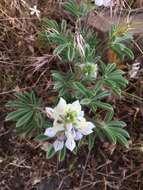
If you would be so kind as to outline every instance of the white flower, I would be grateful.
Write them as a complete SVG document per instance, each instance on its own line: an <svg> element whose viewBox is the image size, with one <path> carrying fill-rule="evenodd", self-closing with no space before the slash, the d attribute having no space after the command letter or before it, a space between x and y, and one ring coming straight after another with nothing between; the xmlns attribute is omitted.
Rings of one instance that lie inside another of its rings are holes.
<svg viewBox="0 0 143 190"><path fill-rule="evenodd" d="M60 98L60 100L58 104L54 109L50 108L47 107L46 110L47 116L53 119L53 127L48 128L46 129L44 134L47 136L52 137L50 138L56 137L56 139L54 143L53 142L53 146L56 152L57 151L62 150L64 146L71 151L73 151L76 146L76 142L74 141L79 141L84 135L88 135L93 132L93 128L96 127L91 122L87 122L85 118L84 117L84 113L81 109L81 106L78 100L74 102L71 104L67 104L65 100L62 98Z"/></svg>
<svg viewBox="0 0 143 190"><path fill-rule="evenodd" d="M113 6L113 0L94 0L95 4L95 5L100 6L105 6L106 7Z"/></svg>
<svg viewBox="0 0 143 190"><path fill-rule="evenodd" d="M130 69L129 74L130 78L136 78L140 68L141 63L139 62L135 62L132 66L131 71Z"/></svg>
<svg viewBox="0 0 143 190"><path fill-rule="evenodd" d="M38 10L36 5L34 5L33 8L29 8L30 12L31 10L30 14L33 15L35 14L39 19L40 17L40 11Z"/></svg>

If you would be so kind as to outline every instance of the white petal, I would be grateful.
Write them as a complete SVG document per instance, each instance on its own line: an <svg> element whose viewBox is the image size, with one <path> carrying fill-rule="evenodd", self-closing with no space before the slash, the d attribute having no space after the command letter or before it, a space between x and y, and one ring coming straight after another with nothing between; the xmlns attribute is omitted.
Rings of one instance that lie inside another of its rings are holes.
<svg viewBox="0 0 143 190"><path fill-rule="evenodd" d="M67 126L66 124L67 131L65 133L68 139L70 137L75 138L76 134L74 127L72 124L68 124Z"/></svg>
<svg viewBox="0 0 143 190"><path fill-rule="evenodd" d="M65 145L70 151L73 151L76 145L76 144L73 138L67 138Z"/></svg>
<svg viewBox="0 0 143 190"><path fill-rule="evenodd" d="M84 128L79 131L84 135L88 135L94 132L93 131L93 130L89 128Z"/></svg>
<svg viewBox="0 0 143 190"><path fill-rule="evenodd" d="M63 149L64 145L64 141L62 141L56 140L53 144L55 151L56 152Z"/></svg>
<svg viewBox="0 0 143 190"><path fill-rule="evenodd" d="M36 11L37 9L37 5L34 5L33 7Z"/></svg>
<svg viewBox="0 0 143 190"><path fill-rule="evenodd" d="M31 11L30 14L30 15L34 15L35 13L35 11Z"/></svg>
<svg viewBox="0 0 143 190"><path fill-rule="evenodd" d="M67 138L73 138L74 139L76 135L76 133L74 127L72 126L73 127L69 130L65 131L65 134Z"/></svg>
<svg viewBox="0 0 143 190"><path fill-rule="evenodd" d="M54 109L57 113L62 115L67 105L66 101L62 98L60 98L60 100L58 104L55 108L56 109Z"/></svg>
<svg viewBox="0 0 143 190"><path fill-rule="evenodd" d="M74 139L77 141L82 139L83 136L82 133L78 132L76 132L76 135Z"/></svg>
<svg viewBox="0 0 143 190"><path fill-rule="evenodd" d="M45 108L46 112L46 113L49 118L53 118L54 109L50 108L51 107L47 107Z"/></svg>
<svg viewBox="0 0 143 190"><path fill-rule="evenodd" d="M77 112L80 112L81 110L81 106L79 102L79 100L78 100L72 103L72 105L73 109Z"/></svg>
<svg viewBox="0 0 143 190"><path fill-rule="evenodd" d="M66 127L67 131L71 132L72 128L73 130L73 125L71 124L67 124Z"/></svg>
<svg viewBox="0 0 143 190"><path fill-rule="evenodd" d="M77 120L80 121L82 120L84 116L84 112L82 111L81 110L77 117Z"/></svg>
<svg viewBox="0 0 143 190"><path fill-rule="evenodd" d="M53 127L49 127L51 128L47 128L45 131L44 135L45 135L52 138L53 137L57 134L56 133L53 129Z"/></svg>
<svg viewBox="0 0 143 190"><path fill-rule="evenodd" d="M80 128L78 130L84 135L88 135L92 133L94 131L92 130L95 126L90 122L84 122L82 123L81 121Z"/></svg>
<svg viewBox="0 0 143 190"><path fill-rule="evenodd" d="M87 122L88 128L92 129L96 127L95 126L92 122Z"/></svg>
<svg viewBox="0 0 143 190"><path fill-rule="evenodd" d="M104 2L104 0L95 0L95 5L100 6L102 6Z"/></svg>
<svg viewBox="0 0 143 190"><path fill-rule="evenodd" d="M84 117L84 111L81 111L78 116L83 117Z"/></svg>
<svg viewBox="0 0 143 190"><path fill-rule="evenodd" d="M53 129L55 132L55 133L65 130L63 124L64 123L59 123L55 120L53 124Z"/></svg>

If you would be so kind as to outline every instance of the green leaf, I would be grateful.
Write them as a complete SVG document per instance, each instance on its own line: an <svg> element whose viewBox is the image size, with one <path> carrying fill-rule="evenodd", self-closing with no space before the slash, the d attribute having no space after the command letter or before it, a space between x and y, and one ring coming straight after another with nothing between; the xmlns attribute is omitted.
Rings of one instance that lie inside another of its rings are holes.
<svg viewBox="0 0 143 190"><path fill-rule="evenodd" d="M67 57L69 61L73 61L73 60L75 56L75 50L74 46L70 46L72 45L68 46Z"/></svg>
<svg viewBox="0 0 143 190"><path fill-rule="evenodd" d="M18 110L10 113L6 116L5 120L8 121L12 120L16 120L20 117L23 116L28 112L29 114L29 109L18 109Z"/></svg>
<svg viewBox="0 0 143 190"><path fill-rule="evenodd" d="M107 91L103 91L105 92L101 92L96 95L95 95L93 99L96 100L98 100L108 97L111 93Z"/></svg>
<svg viewBox="0 0 143 190"><path fill-rule="evenodd" d="M70 13L74 16L78 17L79 15L77 6L78 6L75 0L68 0L64 5L64 9Z"/></svg>
<svg viewBox="0 0 143 190"><path fill-rule="evenodd" d="M94 136L95 135L91 134L89 135L88 136L88 147L90 151L93 147L94 145Z"/></svg>
<svg viewBox="0 0 143 190"><path fill-rule="evenodd" d="M95 96L99 90L100 90L103 83L103 81L101 80L99 80L95 83L97 84L93 87L92 92L93 96Z"/></svg>
<svg viewBox="0 0 143 190"><path fill-rule="evenodd" d="M111 63L107 65L105 69L105 72L107 75L113 72L116 68L116 64L115 63L111 64Z"/></svg>
<svg viewBox="0 0 143 190"><path fill-rule="evenodd" d="M79 82L74 82L73 84L75 89L79 91L80 93L86 97L90 96L89 95L89 91Z"/></svg>
<svg viewBox="0 0 143 190"><path fill-rule="evenodd" d="M85 98L81 100L80 103L82 105L88 105L92 102L91 101L89 98Z"/></svg>
<svg viewBox="0 0 143 190"><path fill-rule="evenodd" d="M54 20L50 19L43 19L42 21L43 23L42 24L47 30L47 28L57 30L55 31L59 31L59 27L58 23Z"/></svg>
<svg viewBox="0 0 143 190"><path fill-rule="evenodd" d="M63 161L65 159L66 153L66 147L64 147L59 153L59 158L58 156L59 160L59 161Z"/></svg>
<svg viewBox="0 0 143 190"><path fill-rule="evenodd" d="M74 155L77 155L78 147L77 149L77 145L72 152ZM80 141L79 140L79 142L80 142Z"/></svg>
<svg viewBox="0 0 143 190"><path fill-rule="evenodd" d="M33 114L32 110L31 112L29 112L24 115L18 120L16 124L16 128L21 126L29 122L30 122L31 118L32 119Z"/></svg>
<svg viewBox="0 0 143 190"><path fill-rule="evenodd" d="M107 137L110 141L111 143L116 144L117 140L116 141L116 137L112 131L112 129L111 131L108 127L104 127L104 131L107 133L105 133Z"/></svg>
<svg viewBox="0 0 143 190"><path fill-rule="evenodd" d="M117 137L117 142L122 145L126 147L127 148L129 148L129 145L127 140L123 135L119 134L117 134L116 139Z"/></svg>
<svg viewBox="0 0 143 190"><path fill-rule="evenodd" d="M113 127L111 126L116 127L125 127L126 125L126 123L122 121L109 121L111 122L107 123L108 127Z"/></svg>
<svg viewBox="0 0 143 190"><path fill-rule="evenodd" d="M55 71L53 71L52 74L53 79L59 81L64 81L63 77L62 76L59 72Z"/></svg>
<svg viewBox="0 0 143 190"><path fill-rule="evenodd" d="M18 109L20 108L20 109L28 106L24 105L26 104L22 102L17 100L12 100L14 101L10 101L6 104L6 108L7 107Z"/></svg>
<svg viewBox="0 0 143 190"><path fill-rule="evenodd" d="M94 104L99 108L101 108L106 110L113 111L113 108L110 104L99 101L94 102Z"/></svg>
<svg viewBox="0 0 143 190"><path fill-rule="evenodd" d="M50 147L49 145L47 152L46 153L46 157L47 159L51 159L55 154L55 151L52 145Z"/></svg>
<svg viewBox="0 0 143 190"><path fill-rule="evenodd" d="M103 119L107 122L111 121L113 117L114 113L114 111L108 111L106 114L105 119Z"/></svg>
<svg viewBox="0 0 143 190"><path fill-rule="evenodd" d="M130 137L127 131L119 127L108 127L109 129L117 133L117 134L121 134L123 136L127 138L131 138Z"/></svg>
<svg viewBox="0 0 143 190"><path fill-rule="evenodd" d="M62 33L66 33L67 29L67 21L63 19L61 23L61 31Z"/></svg>
<svg viewBox="0 0 143 190"><path fill-rule="evenodd" d="M41 142L51 139L49 137L43 134L41 134L37 136L33 139L36 141Z"/></svg>
<svg viewBox="0 0 143 190"><path fill-rule="evenodd" d="M123 50L126 55L132 60L134 59L134 55L131 49L130 49L126 47L125 46L124 50Z"/></svg>
<svg viewBox="0 0 143 190"><path fill-rule="evenodd" d="M53 54L56 55L60 55L62 52L67 46L67 44L62 44L58 46L54 49Z"/></svg>

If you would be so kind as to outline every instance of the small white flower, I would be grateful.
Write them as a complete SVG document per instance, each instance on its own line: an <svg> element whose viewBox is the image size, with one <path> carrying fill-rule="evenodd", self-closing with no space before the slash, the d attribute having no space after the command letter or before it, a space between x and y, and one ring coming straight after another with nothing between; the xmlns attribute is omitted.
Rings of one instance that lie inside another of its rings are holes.
<svg viewBox="0 0 143 190"><path fill-rule="evenodd" d="M93 128L95 127L91 122L87 122L85 118L84 117L84 113L81 109L81 106L78 100L74 102L71 104L67 104L65 100L62 98L60 98L60 100L58 104L54 109L47 107L46 110L47 116L53 119L53 127L48 128L46 129L44 134L49 137L56 137L56 139L54 143L53 144L55 151L59 151L59 150L63 149L64 145L71 151L73 151L76 146L76 142L74 141L78 141L82 139L83 135L88 135L93 132Z"/></svg>
<svg viewBox="0 0 143 190"><path fill-rule="evenodd" d="M130 78L136 78L137 75L139 71L141 63L139 62L137 62L133 64L131 70L130 69L129 74Z"/></svg>
<svg viewBox="0 0 143 190"><path fill-rule="evenodd" d="M30 12L31 10L30 14L33 15L35 14L39 19L40 17L40 12L37 8L37 5L34 5L33 8L29 8Z"/></svg>
<svg viewBox="0 0 143 190"><path fill-rule="evenodd" d="M95 4L95 5L100 6L105 6L106 7L113 6L113 0L94 0Z"/></svg>

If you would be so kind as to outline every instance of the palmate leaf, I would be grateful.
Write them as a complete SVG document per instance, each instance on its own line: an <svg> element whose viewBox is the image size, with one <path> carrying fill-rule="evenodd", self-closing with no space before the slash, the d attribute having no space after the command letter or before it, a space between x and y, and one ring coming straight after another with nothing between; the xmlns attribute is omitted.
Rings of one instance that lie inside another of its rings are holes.
<svg viewBox="0 0 143 190"><path fill-rule="evenodd" d="M127 131L121 127L123 127L127 125L122 121L112 121L108 122L108 121L106 122L102 122L100 125L100 129L99 127L100 133L102 130L102 132L113 144L117 144L118 143L126 147L127 148L129 147L127 139L130 137Z"/></svg>
<svg viewBox="0 0 143 190"><path fill-rule="evenodd" d="M11 112L7 115L6 120L6 121L10 121L11 120L16 122L16 129L17 133L21 134L27 134L31 135L32 131L36 131L35 130L38 132L42 130L42 128L44 121L41 111L40 106L41 108L41 103L39 99L38 100L33 92L29 93L30 92L26 92L22 93L17 93L15 94L16 100L8 102L6 106L15 110Z"/></svg>
<svg viewBox="0 0 143 190"><path fill-rule="evenodd" d="M57 92L58 90L59 96L60 96L64 97L66 93L67 94L68 93L70 95L68 92L68 90L72 88L74 80L76 80L73 78L75 78L74 74L70 72L66 73L66 75L62 73L60 73L57 71L52 71L52 75L55 83L54 84L54 88Z"/></svg>
<svg viewBox="0 0 143 190"><path fill-rule="evenodd" d="M121 95L122 88L125 88L127 86L128 82L123 76L123 71L122 71L118 69L116 69L116 65L114 64L108 64L106 65L102 62L100 62L99 68L102 75L102 80L103 84L104 84L109 87L112 91L119 95Z"/></svg>

